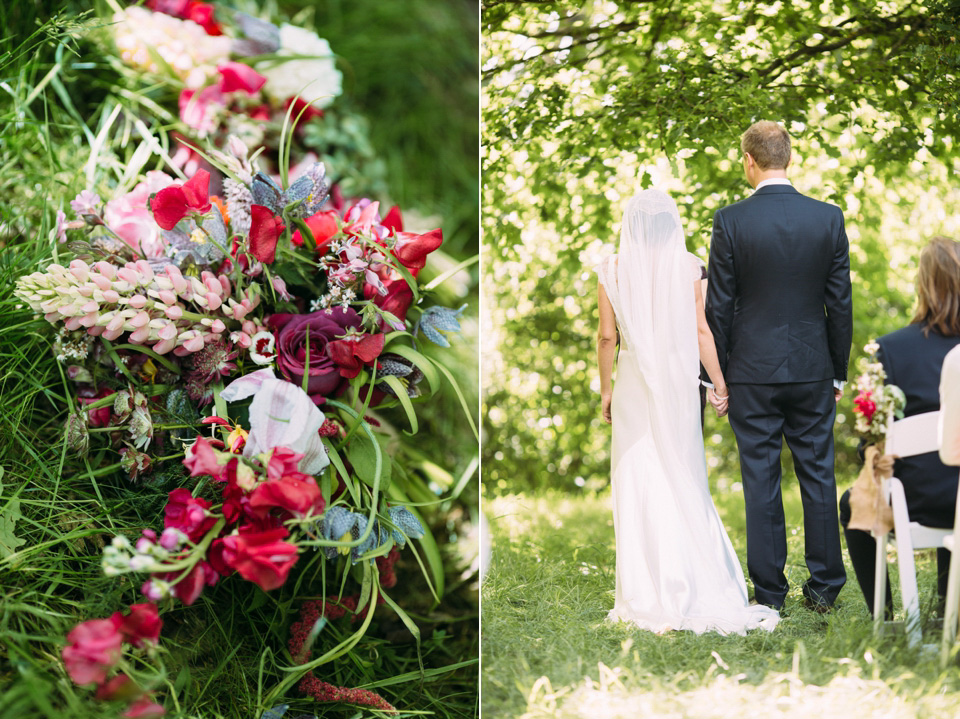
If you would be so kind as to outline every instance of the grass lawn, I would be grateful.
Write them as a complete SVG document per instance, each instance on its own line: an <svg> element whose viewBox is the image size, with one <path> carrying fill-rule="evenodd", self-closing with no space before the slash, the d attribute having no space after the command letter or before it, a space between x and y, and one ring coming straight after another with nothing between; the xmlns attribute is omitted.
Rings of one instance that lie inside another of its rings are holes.
<svg viewBox="0 0 960 719"><path fill-rule="evenodd" d="M960 668L955 660L943 673L939 668L939 652L910 651L902 633L890 632L875 638L870 617L848 561L848 580L831 615L823 616L802 607L800 587L807 575L803 554L801 525L800 494L791 476L784 485L789 551L786 572L792 588L776 631L754 631L744 637L674 632L661 636L603 622L614 601L615 551L609 492L573 494L507 495L486 502L493 543L491 566L482 591L482 713L485 718L587 717L597 719L628 717L850 717L895 718L956 716L960 711ZM744 566L745 536L742 493L733 489L714 491L715 502ZM928 618L935 598L935 558L931 551L917 554L921 603L925 611L924 642L939 647L940 631ZM896 606L900 607L895 568L891 573Z"/></svg>

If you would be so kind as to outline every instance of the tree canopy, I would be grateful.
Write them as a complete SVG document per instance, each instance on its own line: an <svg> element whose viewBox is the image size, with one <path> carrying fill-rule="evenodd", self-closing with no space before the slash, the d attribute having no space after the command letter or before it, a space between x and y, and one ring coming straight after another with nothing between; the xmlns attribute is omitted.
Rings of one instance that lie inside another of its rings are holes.
<svg viewBox="0 0 960 719"><path fill-rule="evenodd" d="M802 192L839 205L846 215L855 288L855 359L866 340L906 324L913 304L913 272L917 250L934 233L957 235L958 122L960 0L925 2L684 2L555 2L491 0L483 4L483 212L490 333L498 345L487 358L486 479L501 489L547 485L571 487L605 475L607 435L599 422L593 352L596 299L592 264L615 247L621 208L632 193L655 184L677 198L690 249L706 258L713 212L749 192L740 165L739 136L754 120L769 119L782 123L793 136L794 157L789 175ZM708 458L722 472L735 472L733 443L725 424L707 421ZM853 471L854 458L850 392L838 410L839 471Z"/></svg>

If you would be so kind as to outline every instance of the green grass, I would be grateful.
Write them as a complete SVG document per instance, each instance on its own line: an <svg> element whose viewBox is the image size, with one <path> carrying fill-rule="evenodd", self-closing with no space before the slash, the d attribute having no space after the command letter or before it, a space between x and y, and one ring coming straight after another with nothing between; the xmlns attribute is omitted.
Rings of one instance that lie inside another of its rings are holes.
<svg viewBox="0 0 960 719"><path fill-rule="evenodd" d="M0 11L6 37L0 45L0 295L0 717L99 719L118 716L121 706L94 701L91 690L71 684L59 656L67 631L80 621L105 616L141 598L132 581L102 576L101 548L116 532L135 536L143 526L158 524L157 509L178 478L176 463L164 480L132 485L116 474L93 475L66 450L62 435L69 389L50 349L53 333L49 325L19 308L11 293L17 277L46 265L63 249L51 237L56 211L87 186L84 172L93 139L113 107L104 101L115 91L116 76L96 56L86 30L69 13L54 19L56 10L84 11L93 3L7 2ZM400 585L389 592L420 626L425 677L419 677L416 647L400 619L385 607L378 608L370 631L351 653L317 671L319 678L338 685L373 688L403 710L399 716L432 716L450 719L476 716L478 633L475 577L464 567L460 549L477 503L471 485L430 513L447 568L448 595L435 607L414 558L407 552L396 569ZM256 719L264 696L285 677L287 632L302 600L334 591L316 576L320 560L297 568L289 584L298 590L265 593L235 578L207 591L193 607L174 606L163 612L162 661L166 669L157 691L171 717ZM422 422L430 437L409 451L422 453L460 477L477 448L463 426L458 403L452 399ZM95 163L98 189L117 181L138 140L107 142ZM428 183L408 183L409 174L398 179L409 205L446 227L450 198L438 203ZM303 700L293 690L284 697L294 716L307 712L324 717L360 717L358 709ZM450 233L455 256L466 257L476 252L476 223L455 215ZM475 340L467 339L450 365L464 367L461 383L475 395ZM333 648L356 628L343 620L329 624L318 638L318 652ZM408 173L436 159L417 146L402 149L418 153L405 168L395 147L391 167ZM445 150L444 163L476 169L476 147L469 156ZM455 307L463 300L443 288L439 298ZM476 192L462 200L467 212L477 213ZM376 38L354 30L353 41L371 45ZM422 133L423 119L411 114L411 132ZM475 271L461 292L475 294ZM403 118L390 120L392 132L402 132ZM395 58L393 68L399 73L404 62ZM355 11L377 3L361 1ZM372 105L374 97L354 98Z"/></svg>
<svg viewBox="0 0 960 719"><path fill-rule="evenodd" d="M802 607L799 587L807 575L803 560L802 532L789 532L801 522L799 494L794 481L784 485L788 527L787 575L792 589L775 632L755 631L744 637L671 632L661 636L603 622L613 604L615 557L609 493L508 495L486 502L493 543L491 567L482 590L482 711L484 717L581 717L595 719L644 716L673 717L804 716L953 717L960 708L960 670L955 661L941 674L938 653L931 656L908 648L904 636L893 631L877 637L851 567L834 612L824 617ZM940 631L928 621L935 595L935 560L931 551L917 554L921 602L927 622L923 642L939 646ZM745 557L741 493L728 491L714 497L742 563ZM891 571L895 600L899 607L896 570Z"/></svg>

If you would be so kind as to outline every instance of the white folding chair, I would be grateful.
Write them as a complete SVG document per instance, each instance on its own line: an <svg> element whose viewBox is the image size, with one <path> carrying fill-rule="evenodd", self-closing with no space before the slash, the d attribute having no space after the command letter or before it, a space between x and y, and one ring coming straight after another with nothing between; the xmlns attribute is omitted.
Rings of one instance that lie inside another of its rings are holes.
<svg viewBox="0 0 960 719"><path fill-rule="evenodd" d="M940 393L941 407L941 419L939 427L939 449L941 461L948 466L960 466L960 346L950 351L945 358L941 373ZM958 488L953 532L943 539L943 546L953 554L949 573L943 627L943 636L941 648L941 665L946 666L957 634L958 610L960 603L960 561L956 561L956 547L960 538L960 488Z"/></svg>
<svg viewBox="0 0 960 719"><path fill-rule="evenodd" d="M925 526L910 520L902 483L898 478L892 477L884 483L883 491L893 511L895 537L888 533L877 537L874 607L875 627L878 631L883 623L887 576L887 558L888 544L897 550L901 595L906 615L906 627L909 646L917 646L922 637L914 555L915 550L941 547L950 530ZM940 412L929 412L893 422L888 429L885 446L885 454L901 457L907 457L939 450L938 429Z"/></svg>

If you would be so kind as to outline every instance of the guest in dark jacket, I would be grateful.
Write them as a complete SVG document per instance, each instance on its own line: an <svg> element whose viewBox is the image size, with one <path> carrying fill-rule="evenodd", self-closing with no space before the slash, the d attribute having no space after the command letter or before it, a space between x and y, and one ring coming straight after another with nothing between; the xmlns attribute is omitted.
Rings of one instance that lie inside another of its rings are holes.
<svg viewBox="0 0 960 719"><path fill-rule="evenodd" d="M909 325L879 338L878 358L887 374L886 383L897 385L906 395L905 417L939 410L939 388L941 369L945 355L960 343L960 243L945 237L934 237L921 252L917 282L917 309ZM902 481L910 519L926 526L952 528L958 484L958 469L943 465L936 451L895 461L894 475ZM875 558L876 543L868 532L846 528L850 518L849 490L840 499L840 516L848 549L858 582L868 606L872 610L874 602ZM942 548L937 550L938 574L938 593L941 599L945 596L950 552ZM891 612L892 602L889 580L886 598L887 613Z"/></svg>

